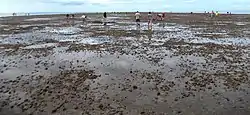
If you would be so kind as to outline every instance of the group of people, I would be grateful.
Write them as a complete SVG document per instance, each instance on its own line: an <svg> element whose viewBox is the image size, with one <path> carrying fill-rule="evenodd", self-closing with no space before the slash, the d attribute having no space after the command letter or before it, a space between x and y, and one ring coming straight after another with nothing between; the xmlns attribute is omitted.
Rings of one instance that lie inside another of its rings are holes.
<svg viewBox="0 0 250 115"><path fill-rule="evenodd" d="M214 12L215 11L207 12L205 10L205 14L209 14L210 17L218 17L220 15L218 11ZM231 16L231 12L227 12L227 16L228 15L230 14Z"/></svg>
<svg viewBox="0 0 250 115"><path fill-rule="evenodd" d="M153 22L154 18L155 19L153 14L151 13L153 12L148 12L147 21L148 19L148 29L151 30L152 30ZM135 14L135 20L137 24L138 28L140 25L140 19L141 15L138 10ZM157 15L156 19L162 21L163 21L166 15L165 13L161 13L157 14Z"/></svg>
<svg viewBox="0 0 250 115"><path fill-rule="evenodd" d="M212 11L210 15L210 17L215 17L219 16L219 12L217 10L216 12Z"/></svg>
<svg viewBox="0 0 250 115"><path fill-rule="evenodd" d="M166 15L165 13L160 13L156 15L155 16L152 12L148 12L147 18L148 24L148 29L151 30L152 30L153 22L155 20L163 21ZM133 15L135 16L135 20L137 28L140 28L141 17L142 17L140 12L138 11ZM107 25L108 22L107 17L107 12L104 12L103 15L103 21L102 19L103 25ZM74 19L75 17L75 15L73 14L69 15L71 14L66 14L67 22L69 22L69 19ZM82 19L83 23L85 23L87 19L87 16L86 15L82 15L80 18Z"/></svg>
<svg viewBox="0 0 250 115"><path fill-rule="evenodd" d="M70 15L68 14L66 14L66 18L69 19L70 17ZM74 20L75 15L73 14L72 13L71 18L73 18Z"/></svg>
<svg viewBox="0 0 250 115"><path fill-rule="evenodd" d="M160 20L160 21L164 20L164 19L166 15L165 13L160 13L155 16L154 16L152 12L148 12L147 21L148 19L148 29L150 30L152 29L153 21L154 20ZM139 11L138 10L135 14L135 20L137 27L140 27L141 17L141 15ZM107 23L107 12L104 12L103 15L103 21L102 19L103 25L107 25L108 21ZM73 14L69 15L71 14L66 14L66 17L68 21L70 18L73 19L75 18L75 15ZM86 21L87 17L86 15L82 15L81 18L83 21L84 22Z"/></svg>

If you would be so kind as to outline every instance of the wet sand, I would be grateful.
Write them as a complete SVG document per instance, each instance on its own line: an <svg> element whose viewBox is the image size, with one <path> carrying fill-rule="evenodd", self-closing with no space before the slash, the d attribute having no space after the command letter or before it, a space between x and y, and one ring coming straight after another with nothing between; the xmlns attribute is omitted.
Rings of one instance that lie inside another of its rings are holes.
<svg viewBox="0 0 250 115"><path fill-rule="evenodd" d="M67 20L64 15L52 15L21 17L10 17L0 18L0 115L7 115L12 114L21 115L29 114L34 115L250 115L250 82L249 78L250 74L250 15L221 15L212 19L204 14L167 14L167 18L163 21L154 21L153 27L153 31L148 31L146 15L144 13L140 28L137 28L132 13L124 13L120 14L108 14L108 22L107 26L103 26L102 21L102 14L87 14L89 18L84 24L80 18L80 14L76 15L76 18Z"/></svg>

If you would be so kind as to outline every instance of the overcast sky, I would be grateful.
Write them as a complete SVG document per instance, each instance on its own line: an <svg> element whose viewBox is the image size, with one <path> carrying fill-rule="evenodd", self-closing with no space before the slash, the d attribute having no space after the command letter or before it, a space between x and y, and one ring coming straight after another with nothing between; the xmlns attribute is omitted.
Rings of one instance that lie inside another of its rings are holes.
<svg viewBox="0 0 250 115"><path fill-rule="evenodd" d="M204 12L205 10L209 11L213 10L218 11L244 12L250 13L250 0L0 0L0 13L25 12L91 12L114 11L163 11L184 12L188 12L192 11L197 12L197 11Z"/></svg>

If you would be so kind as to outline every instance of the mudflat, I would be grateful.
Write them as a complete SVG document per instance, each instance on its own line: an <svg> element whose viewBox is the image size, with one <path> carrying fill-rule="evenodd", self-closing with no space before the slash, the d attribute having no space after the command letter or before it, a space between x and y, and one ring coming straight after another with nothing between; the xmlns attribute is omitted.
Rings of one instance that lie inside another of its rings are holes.
<svg viewBox="0 0 250 115"><path fill-rule="evenodd" d="M11 17L0 17L0 115L75 115L249 115L250 113L250 35L250 15L222 15L212 18L205 14L200 14L168 13L163 21L153 21L153 30L148 30L147 24L147 13L142 13L141 27L136 27L135 18L133 13L108 13L107 26L103 25L102 14L84 14L88 16L85 22L80 18L82 14L75 15L75 18L66 19L65 15L54 15Z"/></svg>

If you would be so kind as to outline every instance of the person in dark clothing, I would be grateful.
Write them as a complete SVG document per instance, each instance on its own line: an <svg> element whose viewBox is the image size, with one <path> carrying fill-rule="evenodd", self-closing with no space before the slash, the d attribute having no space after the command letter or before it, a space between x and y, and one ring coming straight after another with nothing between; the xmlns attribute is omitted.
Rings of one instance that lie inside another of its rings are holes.
<svg viewBox="0 0 250 115"><path fill-rule="evenodd" d="M106 21L107 17L107 13L105 11L103 15L104 19L104 25L108 24L107 23L107 19Z"/></svg>
<svg viewBox="0 0 250 115"><path fill-rule="evenodd" d="M66 14L66 18L68 19L69 18L69 14Z"/></svg>
<svg viewBox="0 0 250 115"><path fill-rule="evenodd" d="M73 20L75 16L73 13L72 16Z"/></svg>
<svg viewBox="0 0 250 115"><path fill-rule="evenodd" d="M106 18L107 18L107 14L108 13L104 12L103 17Z"/></svg>

